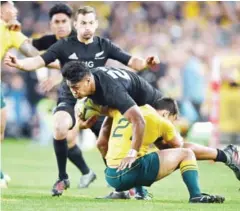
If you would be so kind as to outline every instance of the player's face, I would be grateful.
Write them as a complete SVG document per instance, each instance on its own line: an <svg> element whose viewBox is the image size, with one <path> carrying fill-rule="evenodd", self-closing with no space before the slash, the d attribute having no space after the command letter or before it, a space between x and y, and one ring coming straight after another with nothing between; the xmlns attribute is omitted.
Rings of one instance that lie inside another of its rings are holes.
<svg viewBox="0 0 240 211"><path fill-rule="evenodd" d="M57 39L60 39L69 36L69 33L70 35L72 29L71 24L71 20L66 14L62 13L60 13L53 15L53 16L50 23L52 32L56 35Z"/></svg>
<svg viewBox="0 0 240 211"><path fill-rule="evenodd" d="M79 38L79 35L82 39L87 40L91 39L93 37L98 26L98 22L94 13L89 13L84 15L80 14L79 14L76 22L75 25L77 32Z"/></svg>
<svg viewBox="0 0 240 211"><path fill-rule="evenodd" d="M18 11L12 2L6 2L8 3L4 3L1 8L1 18L6 22L8 22L12 20L16 20L17 18Z"/></svg>
<svg viewBox="0 0 240 211"><path fill-rule="evenodd" d="M75 98L80 99L84 97L86 97L90 95L91 94L91 90L90 79L87 77L84 78L80 81L76 83L72 84L71 82L67 81L67 85L69 86L72 93Z"/></svg>
<svg viewBox="0 0 240 211"><path fill-rule="evenodd" d="M177 119L177 115L170 115L169 113L168 118L173 124L174 124Z"/></svg>
<svg viewBox="0 0 240 211"><path fill-rule="evenodd" d="M174 123L177 119L177 115L174 115L170 114L170 112L166 110L157 110L157 111L160 116L165 118L172 122L174 125Z"/></svg>

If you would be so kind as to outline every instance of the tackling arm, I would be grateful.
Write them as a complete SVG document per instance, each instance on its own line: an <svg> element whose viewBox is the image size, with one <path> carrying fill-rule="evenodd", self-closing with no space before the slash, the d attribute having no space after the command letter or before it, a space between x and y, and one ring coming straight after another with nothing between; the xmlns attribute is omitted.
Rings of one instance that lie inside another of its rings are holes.
<svg viewBox="0 0 240 211"><path fill-rule="evenodd" d="M103 159L106 156L108 148L108 143L110 135L113 119L110 117L106 117L104 120L104 121L101 128L99 136L97 142L97 146L99 150L102 155Z"/></svg>
<svg viewBox="0 0 240 211"><path fill-rule="evenodd" d="M136 105L135 105L130 108L124 113L124 117L130 122L132 123L132 130L133 130L132 134L133 134L131 150L133 150L136 155L142 145L144 133L145 127L145 122L144 118L141 113L140 108Z"/></svg>
<svg viewBox="0 0 240 211"><path fill-rule="evenodd" d="M30 40L26 40L26 42L25 40L21 46L20 46L19 50L27 57L35 57L39 56L40 53L39 52L31 43ZM49 68L58 69L60 69L60 65L58 61L57 60L53 62L48 65ZM41 67L45 66L45 62L44 61L42 65L42 60L40 64L39 62L40 67ZM38 68L34 68L32 69L36 69ZM40 58L39 61L40 63ZM25 68L24 70L26 70Z"/></svg>

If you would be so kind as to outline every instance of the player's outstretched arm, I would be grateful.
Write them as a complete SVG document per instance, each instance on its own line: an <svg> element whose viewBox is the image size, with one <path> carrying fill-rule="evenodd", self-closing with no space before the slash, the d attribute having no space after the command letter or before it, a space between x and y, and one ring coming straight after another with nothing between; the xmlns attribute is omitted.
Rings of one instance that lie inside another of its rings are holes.
<svg viewBox="0 0 240 211"><path fill-rule="evenodd" d="M33 71L37 69L45 66L45 63L41 56L37 56L29 58L21 59L16 59L18 58L14 55L10 53L7 53L4 59L4 64L8 65L8 66L16 68L27 71Z"/></svg>
<svg viewBox="0 0 240 211"><path fill-rule="evenodd" d="M31 40L26 39L28 40L25 40L22 44L19 49L21 53L22 53L27 57L31 57L38 56L40 54L38 50L33 46L32 45L30 41Z"/></svg>
<svg viewBox="0 0 240 211"><path fill-rule="evenodd" d="M148 58L144 59L140 57L134 56L132 56L116 45L110 41L108 39L109 48L108 53L109 51L109 58L116 60L122 63L123 64L128 66L133 69L138 71L143 70L146 68L153 66L160 63L159 57L157 56L149 56Z"/></svg>
<svg viewBox="0 0 240 211"><path fill-rule="evenodd" d="M128 63L128 66L138 71L143 70L147 68L155 65L160 63L159 57L157 56L151 56L146 59L145 59L138 57L132 56Z"/></svg>
<svg viewBox="0 0 240 211"><path fill-rule="evenodd" d="M21 46L20 46L19 50L27 57L35 57L40 55L40 52L32 45L30 40L26 40L26 42L25 40ZM60 65L58 61L56 59L55 61L47 65L47 67L55 69L60 69ZM45 62L44 65L45 67Z"/></svg>
<svg viewBox="0 0 240 211"><path fill-rule="evenodd" d="M35 57L41 54L40 53L40 52L32 45L30 40L28 39L26 40L22 43L22 44L19 49L21 53L22 53L27 57ZM58 69L60 69L60 65L58 61L55 61L48 65L49 68Z"/></svg>
<svg viewBox="0 0 240 211"><path fill-rule="evenodd" d="M10 53L7 53L4 59L4 63L9 66L17 68L22 70L29 71L33 71L37 69L45 66L45 63L41 56L39 56L39 52L36 48L32 46L30 42L26 40L26 41L22 42L24 43L20 46L19 50L26 56L30 57L31 58L20 59L16 59L18 58L14 55ZM47 66L56 69L60 69L60 66L58 61L55 61L50 64Z"/></svg>

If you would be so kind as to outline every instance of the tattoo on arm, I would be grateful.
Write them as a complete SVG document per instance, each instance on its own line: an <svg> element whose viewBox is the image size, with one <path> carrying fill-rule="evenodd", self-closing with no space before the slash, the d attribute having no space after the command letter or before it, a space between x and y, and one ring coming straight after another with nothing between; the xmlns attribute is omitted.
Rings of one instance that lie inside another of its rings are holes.
<svg viewBox="0 0 240 211"><path fill-rule="evenodd" d="M27 41L24 41L22 45L21 45L19 49L25 56L30 57L38 56L40 54L38 50L31 44L30 40L25 40Z"/></svg>

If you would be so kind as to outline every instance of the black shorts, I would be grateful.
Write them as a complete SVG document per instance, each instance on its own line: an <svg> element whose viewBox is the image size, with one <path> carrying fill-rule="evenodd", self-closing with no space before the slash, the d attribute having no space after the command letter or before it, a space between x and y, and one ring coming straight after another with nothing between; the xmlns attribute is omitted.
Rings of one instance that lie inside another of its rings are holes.
<svg viewBox="0 0 240 211"><path fill-rule="evenodd" d="M59 98L58 101L57 106L54 110L53 112L54 114L58 111L65 111L70 114L73 123L70 129L68 130L70 130L74 127L76 123L75 112L74 108L76 103L76 99L72 98Z"/></svg>

